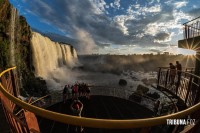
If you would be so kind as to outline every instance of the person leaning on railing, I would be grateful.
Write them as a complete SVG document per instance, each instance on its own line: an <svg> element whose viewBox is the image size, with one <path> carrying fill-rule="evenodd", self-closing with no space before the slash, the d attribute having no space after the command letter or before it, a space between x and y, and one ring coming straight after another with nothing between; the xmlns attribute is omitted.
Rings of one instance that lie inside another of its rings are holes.
<svg viewBox="0 0 200 133"><path fill-rule="evenodd" d="M176 65L177 73L177 89L179 87L180 83L181 76L182 66L179 62L180 61L176 61Z"/></svg>
<svg viewBox="0 0 200 133"><path fill-rule="evenodd" d="M171 63L169 63L170 67L169 66L170 70L170 75L169 73L170 77L170 85L173 85L174 83L175 78L176 74L176 67Z"/></svg>

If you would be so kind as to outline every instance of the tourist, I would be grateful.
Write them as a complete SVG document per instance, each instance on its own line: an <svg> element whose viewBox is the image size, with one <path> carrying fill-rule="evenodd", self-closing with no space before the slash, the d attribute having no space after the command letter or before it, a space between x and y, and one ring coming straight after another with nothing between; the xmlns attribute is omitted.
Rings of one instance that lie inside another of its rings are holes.
<svg viewBox="0 0 200 133"><path fill-rule="evenodd" d="M83 108L83 105L81 101L77 98L75 99L74 99L70 107L73 113L73 115L77 116L81 116L81 112Z"/></svg>
<svg viewBox="0 0 200 133"><path fill-rule="evenodd" d="M89 99L90 99L90 89L88 84L86 84L85 88L86 86L86 98Z"/></svg>
<svg viewBox="0 0 200 133"><path fill-rule="evenodd" d="M171 63L169 63L170 67L169 66L170 70L170 74L169 72L170 80L170 85L173 85L174 83L175 78L176 74L176 67Z"/></svg>
<svg viewBox="0 0 200 133"><path fill-rule="evenodd" d="M181 78L182 65L178 62L180 61L176 61L176 65L177 73L177 89L179 87Z"/></svg>
<svg viewBox="0 0 200 133"><path fill-rule="evenodd" d="M81 96L84 97L85 95L85 83L84 82L80 84L80 86Z"/></svg>
<svg viewBox="0 0 200 133"><path fill-rule="evenodd" d="M83 105L81 101L77 98L78 99L75 99L72 103L70 107L73 114L73 115L81 117L81 114L83 109ZM82 132L83 130L83 128L81 127L77 127L76 125L75 130L75 132Z"/></svg>
<svg viewBox="0 0 200 133"><path fill-rule="evenodd" d="M76 83L72 88L72 97L73 99L77 98L78 92L78 85Z"/></svg>
<svg viewBox="0 0 200 133"><path fill-rule="evenodd" d="M78 89L79 97L83 96L82 95L82 91L83 93L82 89L83 91L82 87L83 89L82 84L79 83L78 85Z"/></svg>
<svg viewBox="0 0 200 133"><path fill-rule="evenodd" d="M71 98L72 89L71 88L69 84L67 86L68 90L67 88L67 93L68 99Z"/></svg>
<svg viewBox="0 0 200 133"><path fill-rule="evenodd" d="M68 86L66 84L63 90L63 103L67 102L66 101L67 94L68 88Z"/></svg>

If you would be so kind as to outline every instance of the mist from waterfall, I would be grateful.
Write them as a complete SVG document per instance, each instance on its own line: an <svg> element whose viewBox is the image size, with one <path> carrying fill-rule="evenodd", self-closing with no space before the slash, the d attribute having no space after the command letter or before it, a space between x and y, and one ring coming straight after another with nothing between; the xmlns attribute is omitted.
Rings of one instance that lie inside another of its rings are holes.
<svg viewBox="0 0 200 133"><path fill-rule="evenodd" d="M16 65L15 60L15 33L16 19L17 15L18 16L16 8L12 7L11 8L11 13L10 28L10 62L11 66L15 66Z"/></svg>
<svg viewBox="0 0 200 133"><path fill-rule="evenodd" d="M71 71L72 68L78 65L78 63L77 54L75 50L72 46L51 41L49 38L45 37L38 33L34 32L32 34L31 44L33 56L33 62L35 70L35 75L39 77L41 77L47 81L48 88L52 89L56 89L66 84L67 83L74 83L76 80L76 74Z"/></svg>

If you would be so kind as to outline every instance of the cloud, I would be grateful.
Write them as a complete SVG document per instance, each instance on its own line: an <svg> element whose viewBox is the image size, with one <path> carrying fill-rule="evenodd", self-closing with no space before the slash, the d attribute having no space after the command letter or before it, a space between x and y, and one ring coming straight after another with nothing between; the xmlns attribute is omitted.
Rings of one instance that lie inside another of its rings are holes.
<svg viewBox="0 0 200 133"><path fill-rule="evenodd" d="M119 10L120 6L120 0L115 0L114 3L114 4Z"/></svg>
<svg viewBox="0 0 200 133"><path fill-rule="evenodd" d="M151 49L148 51L153 52L160 53L164 51L162 51L157 49Z"/></svg>
<svg viewBox="0 0 200 133"><path fill-rule="evenodd" d="M129 35L128 30L129 29L125 26L125 22L128 20L134 19L134 17L130 15L120 15L115 17L114 18L114 22L116 22L117 23L119 28L123 33L125 35Z"/></svg>
<svg viewBox="0 0 200 133"><path fill-rule="evenodd" d="M146 7L141 7L140 10L140 12L145 13L157 13L161 11L161 6L159 3L158 5L150 6L152 7L148 7L144 6Z"/></svg>
<svg viewBox="0 0 200 133"><path fill-rule="evenodd" d="M112 8L119 9L121 5L120 4L120 0L114 0L114 2L112 3L110 3L110 5Z"/></svg>
<svg viewBox="0 0 200 133"><path fill-rule="evenodd" d="M175 2L174 4L176 8L180 8L187 5L188 2L186 1L178 1L180 2Z"/></svg>
<svg viewBox="0 0 200 133"><path fill-rule="evenodd" d="M96 50L98 46L105 44L116 45L140 45L141 47L158 46L167 46L166 42L173 40L178 34L182 34L182 20L189 20L199 9L191 10L188 14L181 10L183 7L188 5L187 1L179 2L173 0L169 0L166 2L152 0L151 3L145 3L141 1L131 1L127 4L122 3L125 1L116 0L111 3L106 0L87 0L83 1L77 0L55 1L49 1L45 0L41 1L35 0L30 1L26 1L26 4L29 5L26 10L28 14L32 13L42 22L54 27L63 33L67 36L78 40L78 45L81 45L79 49L81 53L86 52L91 52L92 50Z"/></svg>
<svg viewBox="0 0 200 133"><path fill-rule="evenodd" d="M76 34L77 38L79 42L81 42L79 46L79 54L85 54L92 53L92 51L94 51L96 47L95 41L93 40L90 34L86 31L82 29L78 29L77 27Z"/></svg>
<svg viewBox="0 0 200 133"><path fill-rule="evenodd" d="M199 14L200 12L200 8L195 8L191 10L187 13L190 15L194 17L195 18L200 16Z"/></svg>
<svg viewBox="0 0 200 133"><path fill-rule="evenodd" d="M95 10L96 13L99 14L104 14L102 13L106 12L106 8L105 10L106 6L106 2L103 0L90 0L91 4Z"/></svg>
<svg viewBox="0 0 200 133"><path fill-rule="evenodd" d="M156 34L154 38L155 40L153 41L158 42L165 42L170 40L170 34L168 33L163 33L165 32L161 33L163 32Z"/></svg>

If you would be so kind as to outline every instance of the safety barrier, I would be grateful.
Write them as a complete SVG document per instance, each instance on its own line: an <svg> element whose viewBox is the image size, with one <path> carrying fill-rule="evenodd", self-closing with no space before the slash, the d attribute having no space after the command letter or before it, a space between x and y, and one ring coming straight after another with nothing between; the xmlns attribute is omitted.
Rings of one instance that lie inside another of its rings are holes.
<svg viewBox="0 0 200 133"><path fill-rule="evenodd" d="M0 74L0 82L1 80L0 88L4 90L0 92L0 95L1 101L5 116L10 127L11 132L16 133L28 133L33 132L31 133L36 133L40 132L36 117L35 116L34 114L28 111L23 109L20 114L15 114L16 111L21 108L11 100L9 100L7 96L3 94L3 91L11 96L15 98L18 96L18 92L17 87L16 77L12 70L16 67L8 69L4 72L7 72L3 75L2 75L3 73ZM7 88L4 88L5 87Z"/></svg>
<svg viewBox="0 0 200 133"><path fill-rule="evenodd" d="M147 108L152 111L154 111L154 106L156 101L159 100L161 101L161 105L159 110L158 115L168 114L176 112L176 108L174 104L175 100L165 95L164 93L157 90L154 89L156 88L149 87L149 89L151 89L159 95L160 95L160 98L156 99L155 99L144 94L140 94L136 91L130 89L130 90L123 87L109 86L96 86L93 85L89 86L91 91L90 94L91 95L97 95L108 96L117 97L123 99L129 100L130 101L135 102ZM55 90L50 92L51 100L51 105L62 101L63 99L62 95L63 90ZM68 98L72 98L72 94L70 92L67 97ZM167 110L165 109L164 111L164 108L167 108ZM152 92L150 91L149 91L150 93Z"/></svg>
<svg viewBox="0 0 200 133"><path fill-rule="evenodd" d="M200 90L200 77L188 72L182 71L177 71L177 73L180 73L175 76L175 78L173 82L172 79L170 72L170 70L169 68L165 68L161 67L160 66L158 76L158 80L157 84L159 88L160 87L164 88L168 90L183 100L185 104L189 107L193 106L194 105L199 102Z"/></svg>
<svg viewBox="0 0 200 133"><path fill-rule="evenodd" d="M151 128L153 126L161 125L167 123L166 119L175 119L186 118L189 114L189 116L197 121L199 120L199 114L197 113L200 109L200 105L199 100L196 96L194 101L190 101L188 97L187 95L192 95L188 92L189 93L184 94L184 96L187 100L186 99L186 103L188 102L190 106L190 108L188 108L182 111L172 114L158 117L142 119L121 120L116 120L98 119L79 117L63 114L58 113L46 110L29 104L19 99L9 92L7 90L8 85L2 80L2 78L7 76L8 77L12 75L7 74L7 73L16 68L11 68L4 71L0 74L1 81L0 88L2 95L4 95L10 101L24 109L29 111L39 116L56 121L67 124L77 125L86 127L101 128L119 129L136 128L141 128L140 132L148 132ZM158 81L158 85L163 85L163 83L165 83L164 85L167 85L166 84L162 79L163 75L164 75L161 69L159 70ZM186 73L188 75L192 75L192 80L189 80L188 87L190 83L195 83L195 78L200 79L200 77L198 77L192 74ZM179 95L181 94L181 90L177 89L175 94ZM168 79L167 72L166 70L166 76L165 74L166 79ZM195 94L199 96L199 92L197 89L197 94ZM196 128L192 128L193 131ZM193 91L192 86L191 89ZM30 129L29 127L29 131L30 133ZM198 83L197 86L199 87Z"/></svg>
<svg viewBox="0 0 200 133"><path fill-rule="evenodd" d="M184 31L183 29L184 34L183 32L184 38L185 39L187 39L199 36L200 34L200 17L198 17L188 22L183 24L184 26Z"/></svg>

